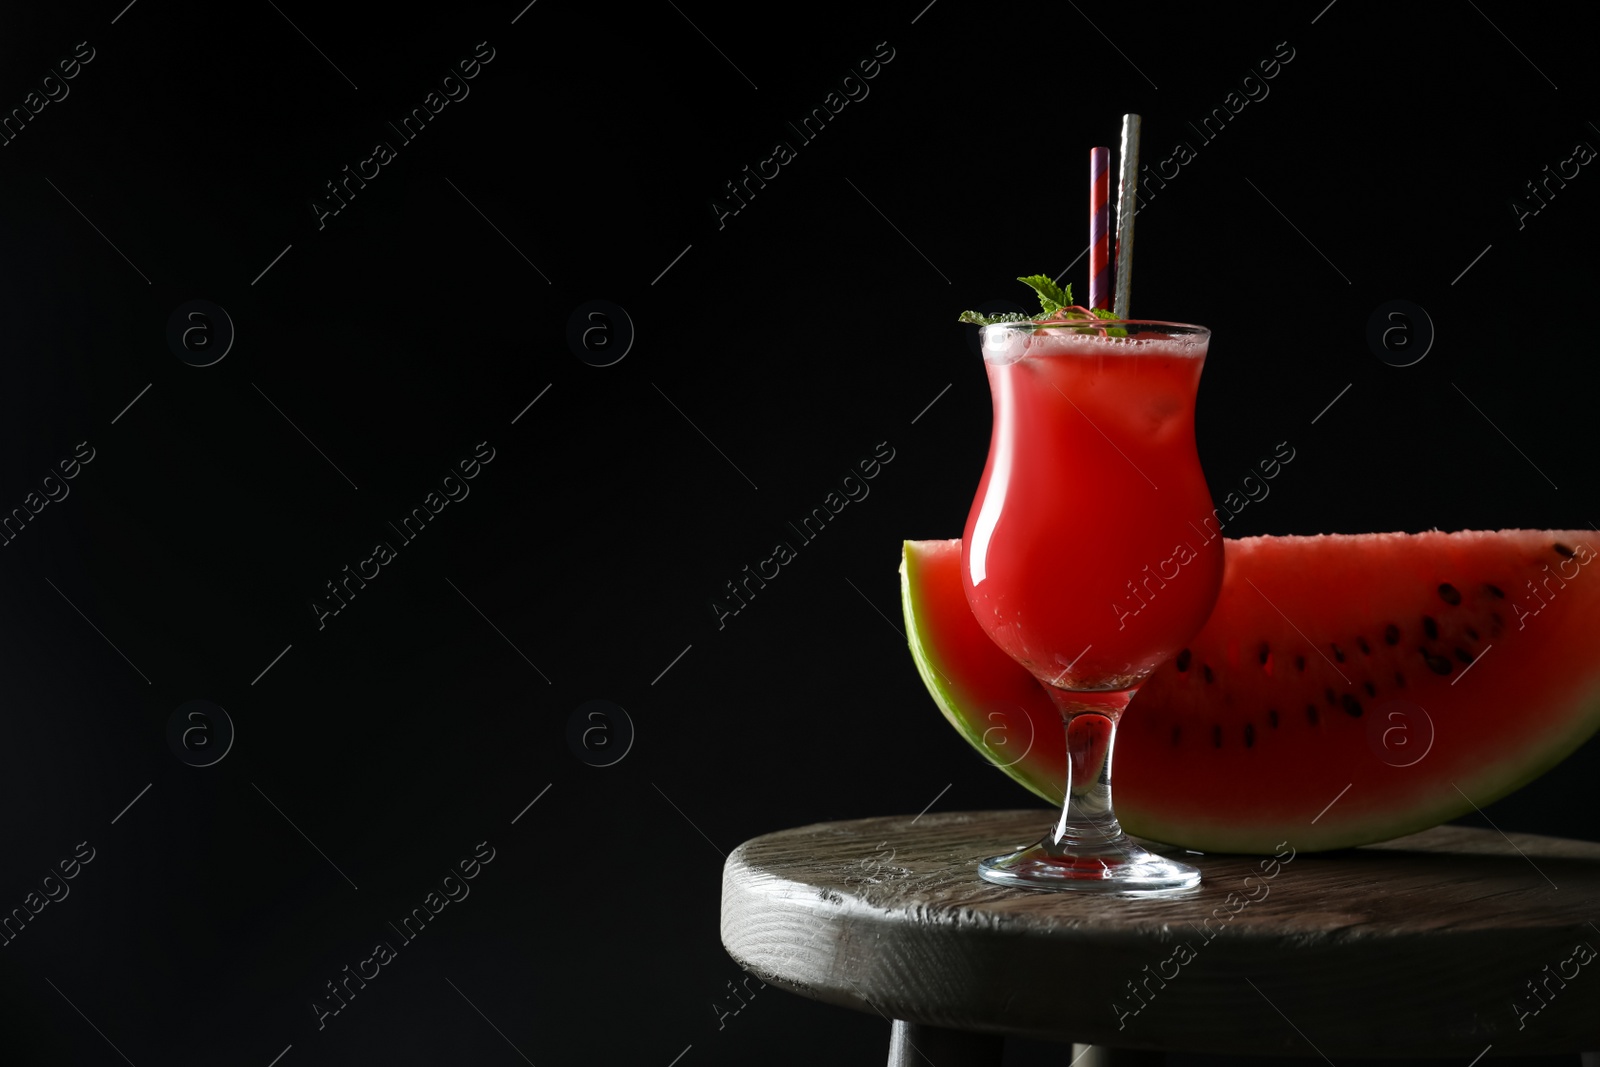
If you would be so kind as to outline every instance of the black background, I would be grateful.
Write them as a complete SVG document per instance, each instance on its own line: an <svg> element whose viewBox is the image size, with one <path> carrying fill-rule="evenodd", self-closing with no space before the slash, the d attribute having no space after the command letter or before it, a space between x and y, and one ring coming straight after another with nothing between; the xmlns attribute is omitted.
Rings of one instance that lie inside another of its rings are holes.
<svg viewBox="0 0 1600 1067"><path fill-rule="evenodd" d="M1067 269L1086 241L1086 148L1113 143L1124 110L1145 116L1144 159L1154 165L1185 139L1199 151L1140 213L1134 314L1208 324L1215 334L1199 401L1199 452L1218 495L1286 439L1298 458L1227 534L1590 526L1597 474L1572 431L1592 414L1592 252L1600 185L1588 166L1520 229L1510 200L1581 140L1597 145L1592 17L1582 5L1174 5L838 4L732 9L694 3L387 6L330 15L300 4L14 5L0 17L0 106L10 109L83 40L95 57L0 155L4 339L2 509L18 506L82 440L95 456L0 558L4 909L85 839L97 857L0 955L7 1062L262 1064L369 1063L734 1063L883 1062L887 1024L770 989L720 1025L714 1006L740 972L717 938L723 855L752 835L826 819L1034 804L942 724L897 633L899 540L959 535L988 444L989 396L957 311L1030 296L1012 277ZM320 1032L308 1003L485 839L496 852L471 889ZM722 629L710 600L882 441L895 455L859 500ZM311 602L483 440L496 457L417 539L320 629ZM1594 744L1488 813L1500 827L1594 838ZM197 697L225 707L238 733L225 760L204 769L180 763L165 740L173 709ZM1424 306L1438 333L1427 359L1396 369L1364 340L1372 309L1397 298ZM167 346L168 316L192 298L225 307L238 335L223 361L197 369ZM568 316L594 298L625 307L638 334L624 360L596 368L568 347ZM591 767L567 744L568 717L593 698L625 707L636 736L620 763ZM483 40L495 57L410 145L387 129ZM1294 56L1210 144L1187 129L1283 43ZM893 57L811 144L788 130L883 42ZM310 202L382 139L398 156L320 228ZM782 139L797 156L721 225L711 202ZM1013 1042L1013 1062L1066 1062L1066 1048Z"/></svg>

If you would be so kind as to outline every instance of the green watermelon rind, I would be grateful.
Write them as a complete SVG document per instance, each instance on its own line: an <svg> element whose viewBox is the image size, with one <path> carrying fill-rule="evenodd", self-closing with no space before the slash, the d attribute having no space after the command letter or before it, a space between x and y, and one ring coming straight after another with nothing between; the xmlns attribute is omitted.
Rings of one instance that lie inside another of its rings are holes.
<svg viewBox="0 0 1600 1067"><path fill-rule="evenodd" d="M1020 759L1006 759L984 739L988 730L978 727L964 711L956 687L933 665L930 654L922 641L920 628L917 623L916 576L917 555L911 546L915 543L907 540L903 544L900 571L903 614L906 624L909 647L918 671L928 691L944 716L963 738L995 766L1032 793L1053 806L1059 806L1064 800L1063 785L1057 784L1053 793L1043 787L1026 773L1029 762L1026 756Z"/></svg>

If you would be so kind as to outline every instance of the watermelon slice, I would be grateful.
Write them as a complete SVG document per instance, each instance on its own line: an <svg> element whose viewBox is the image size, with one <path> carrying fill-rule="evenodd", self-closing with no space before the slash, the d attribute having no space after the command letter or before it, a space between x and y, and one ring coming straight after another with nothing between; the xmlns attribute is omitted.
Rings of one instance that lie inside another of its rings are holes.
<svg viewBox="0 0 1600 1067"><path fill-rule="evenodd" d="M1226 569L1219 600L1205 628L1182 654L1158 668L1137 694L1119 728L1115 774L1117 813L1129 833L1204 851L1272 853L1286 840L1300 851L1327 850L1394 838L1458 817L1515 790L1564 758L1600 727L1600 568L1589 572L1599 537L1578 530L1252 537L1226 541ZM931 694L954 727L995 765L1053 805L1061 802L1065 765L1060 717L1040 684L989 641L970 612L960 582L960 541L905 541L901 590L913 657Z"/></svg>

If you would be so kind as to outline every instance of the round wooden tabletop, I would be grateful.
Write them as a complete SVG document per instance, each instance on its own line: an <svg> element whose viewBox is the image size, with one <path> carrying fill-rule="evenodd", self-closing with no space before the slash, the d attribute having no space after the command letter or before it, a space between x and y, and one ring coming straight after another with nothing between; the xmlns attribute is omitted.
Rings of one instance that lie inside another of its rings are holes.
<svg viewBox="0 0 1600 1067"><path fill-rule="evenodd" d="M1202 868L1202 886L1175 897L1141 898L1006 889L979 880L977 862L1038 840L1053 820L1049 811L1031 810L875 818L807 826L756 837L729 855L723 877L722 940L733 958L763 981L821 1001L926 1026L1124 1047L1229 1054L1352 1056L1463 1056L1558 1053L1600 1049L1600 843L1445 826L1384 844L1324 854L1298 854L1287 840L1273 858L1169 852Z"/></svg>

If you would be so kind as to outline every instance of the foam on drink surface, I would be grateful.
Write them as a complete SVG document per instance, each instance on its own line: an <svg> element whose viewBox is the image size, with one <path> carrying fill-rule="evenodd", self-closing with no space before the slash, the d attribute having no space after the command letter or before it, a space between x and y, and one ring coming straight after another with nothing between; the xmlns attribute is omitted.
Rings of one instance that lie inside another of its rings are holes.
<svg viewBox="0 0 1600 1067"><path fill-rule="evenodd" d="M1188 336L1116 337L1081 331L1070 327L1022 328L1010 326L992 326L983 328L982 345L984 359L990 363L1006 365L1028 357L1044 358L1060 356L1160 356L1198 358L1206 353L1207 339Z"/></svg>

